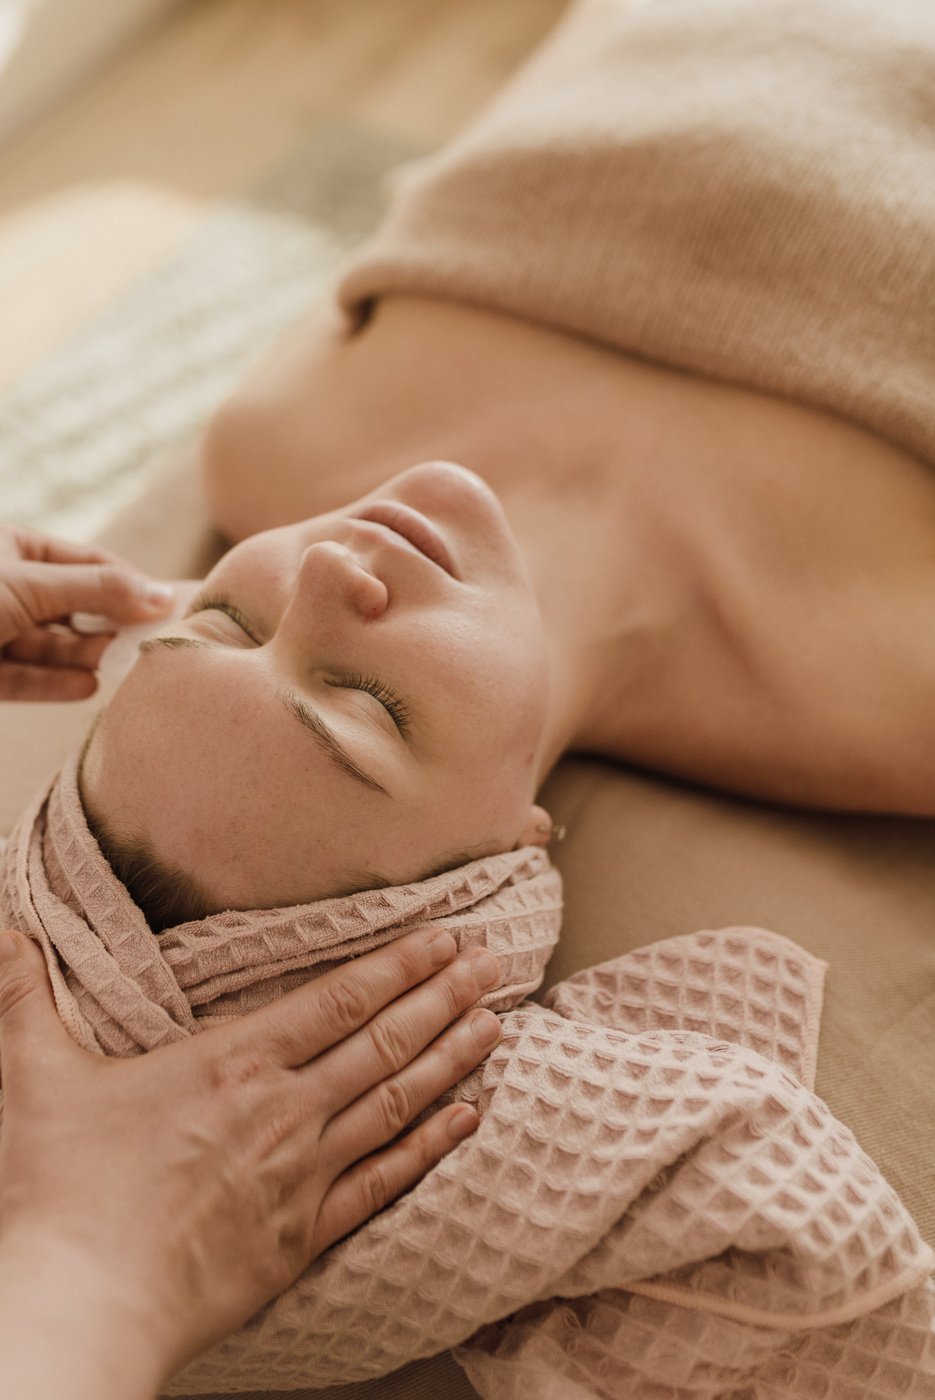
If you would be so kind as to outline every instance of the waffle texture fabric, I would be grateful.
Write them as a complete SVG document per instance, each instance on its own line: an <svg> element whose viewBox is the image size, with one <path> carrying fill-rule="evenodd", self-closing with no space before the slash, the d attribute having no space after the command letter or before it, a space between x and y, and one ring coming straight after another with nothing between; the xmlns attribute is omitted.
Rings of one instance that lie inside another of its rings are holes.
<svg viewBox="0 0 935 1400"><path fill-rule="evenodd" d="M594 340L641 358L832 411L935 464L935 343L931 301L935 281L935 6L928 0L580 0L477 121L439 154L400 171L388 216L375 238L344 268L337 295L353 326L362 323L374 301L386 295L413 294L471 303Z"/></svg>
<svg viewBox="0 0 935 1400"><path fill-rule="evenodd" d="M258 1005L336 963L429 922L450 928L462 946L483 942L501 958L504 984L484 999L503 1013L503 1039L495 1053L449 1095L478 1105L480 1128L402 1199L330 1251L246 1327L192 1363L174 1382L176 1392L299 1388L383 1375L415 1358L453 1347L476 1388L490 1400L518 1397L720 1396L931 1397L935 1383L935 1260L896 1196L850 1134L812 1092L824 965L778 934L743 927L674 937L581 973L552 989L542 1005L523 999L541 977L561 918L561 883L544 850L529 848L482 860L421 883L287 909L223 914L154 935L105 861L83 818L75 757L33 804L8 842L0 869L0 918L27 931L43 947L62 1019L81 1044L108 1054L136 1054Z"/></svg>

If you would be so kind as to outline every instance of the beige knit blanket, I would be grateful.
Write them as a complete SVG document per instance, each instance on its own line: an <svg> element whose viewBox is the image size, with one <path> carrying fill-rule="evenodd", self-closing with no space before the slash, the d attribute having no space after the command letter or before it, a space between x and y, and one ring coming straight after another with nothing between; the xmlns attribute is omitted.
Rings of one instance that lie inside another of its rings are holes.
<svg viewBox="0 0 935 1400"><path fill-rule="evenodd" d="M347 268L338 295L352 322L361 321L374 299L390 294L419 294L474 303L585 337L655 362L830 409L935 464L935 11L932 0L576 0L564 20L480 118L442 152L403 171L387 221Z"/></svg>
<svg viewBox="0 0 935 1400"><path fill-rule="evenodd" d="M109 1054L136 1054L258 1005L338 962L428 922L451 928L461 946L483 943L500 957L504 983L484 1000L503 1011L503 1043L453 1094L479 1106L480 1129L403 1199L334 1248L241 1331L193 1363L175 1383L180 1392L320 1385L387 1373L409 1360L452 1347L482 1396L556 1400L744 1396L931 1397L935 1383L933 1259L899 1201L851 1135L811 1091L824 965L778 934L743 927L676 937L604 964L555 987L542 1006L522 999L539 981L561 921L560 881L543 850L530 848L482 860L421 883L288 909L224 914L153 935L100 853L83 817L73 759L27 812L7 846L0 869L0 919L26 930L44 949L61 1017L79 1042Z"/></svg>

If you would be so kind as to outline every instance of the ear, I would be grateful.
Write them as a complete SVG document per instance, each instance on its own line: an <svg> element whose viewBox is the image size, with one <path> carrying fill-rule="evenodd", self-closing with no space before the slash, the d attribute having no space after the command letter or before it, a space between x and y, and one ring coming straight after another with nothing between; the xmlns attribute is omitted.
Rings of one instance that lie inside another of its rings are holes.
<svg viewBox="0 0 935 1400"><path fill-rule="evenodd" d="M548 844L552 830L552 819L549 813L541 806L533 803L523 829L514 849L526 846L544 846Z"/></svg>

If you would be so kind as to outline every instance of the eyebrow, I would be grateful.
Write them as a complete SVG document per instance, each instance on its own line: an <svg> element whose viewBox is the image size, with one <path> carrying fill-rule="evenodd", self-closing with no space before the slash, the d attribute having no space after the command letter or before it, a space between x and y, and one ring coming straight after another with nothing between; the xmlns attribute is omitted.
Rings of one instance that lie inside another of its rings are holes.
<svg viewBox="0 0 935 1400"><path fill-rule="evenodd" d="M281 692L280 698L286 710L313 734L322 748L335 763L339 767L363 784L387 797L392 796L385 787L359 767L339 742L333 732L318 713L303 697L292 689Z"/></svg>
<svg viewBox="0 0 935 1400"><path fill-rule="evenodd" d="M387 797L392 796L386 788L361 768L344 748L331 729L313 707L296 690L286 689L280 693L279 698L287 712L312 733L321 748L335 765L365 786ZM148 638L139 645L140 652L146 652L161 647L172 649L211 649L215 644L201 639L177 636Z"/></svg>

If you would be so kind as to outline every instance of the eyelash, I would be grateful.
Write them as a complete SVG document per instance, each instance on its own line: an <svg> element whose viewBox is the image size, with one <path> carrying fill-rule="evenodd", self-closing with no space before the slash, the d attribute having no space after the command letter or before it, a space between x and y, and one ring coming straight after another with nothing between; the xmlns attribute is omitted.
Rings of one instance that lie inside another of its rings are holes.
<svg viewBox="0 0 935 1400"><path fill-rule="evenodd" d="M340 674L338 687L359 690L371 695L385 707L403 734L410 728L410 714L404 703L373 674L364 675L355 671ZM191 612L216 610L228 615L253 641L259 644L259 640L253 633L246 618L235 605L222 598L202 597L192 607Z"/></svg>
<svg viewBox="0 0 935 1400"><path fill-rule="evenodd" d="M204 596L197 599L191 607L191 613L203 611L218 611L229 616L242 631L255 643L260 644L259 638L255 636L244 614L234 605L224 598Z"/></svg>
<svg viewBox="0 0 935 1400"><path fill-rule="evenodd" d="M378 700L388 711L401 732L405 733L409 728L410 720L409 713L404 703L373 674L365 676L358 673L353 672L340 674L340 686L365 692Z"/></svg>

